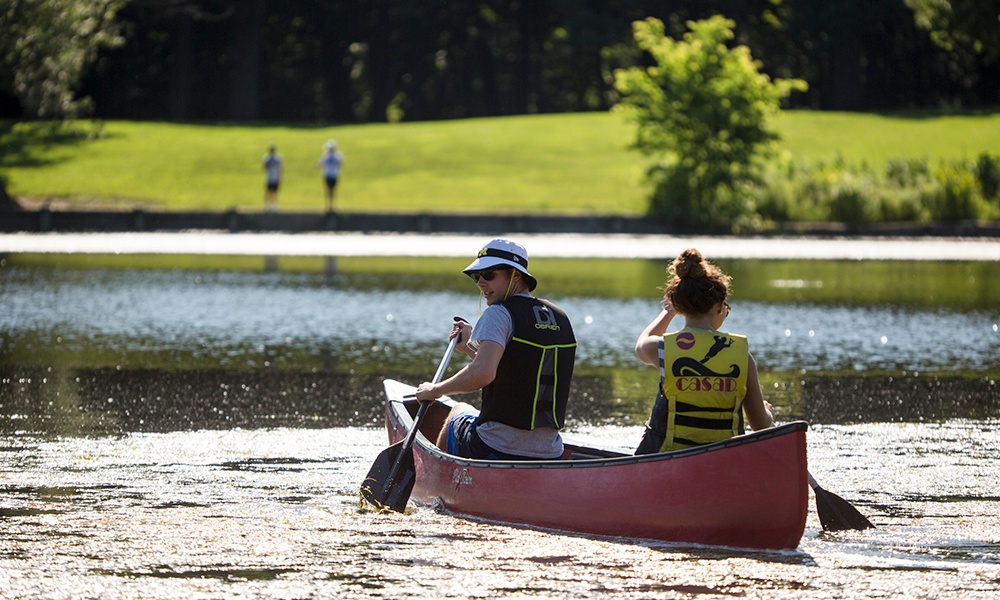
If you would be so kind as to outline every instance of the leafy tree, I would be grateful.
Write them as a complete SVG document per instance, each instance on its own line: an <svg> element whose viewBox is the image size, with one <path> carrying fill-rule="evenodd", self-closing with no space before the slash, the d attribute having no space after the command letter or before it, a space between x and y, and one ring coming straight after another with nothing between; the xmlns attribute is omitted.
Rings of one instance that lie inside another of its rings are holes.
<svg viewBox="0 0 1000 600"><path fill-rule="evenodd" d="M987 64L1000 60L1000 4L995 0L905 0L906 5L913 11L917 25L931 32L932 39L943 48L950 49L957 43L970 45L977 53L982 53Z"/></svg>
<svg viewBox="0 0 1000 600"><path fill-rule="evenodd" d="M74 118L89 107L87 100L75 98L75 89L102 46L112 46L122 43L115 20L115 13L128 0L91 0L84 2L73 0L8 0L0 6L0 80L0 85L19 99L27 118Z"/></svg>
<svg viewBox="0 0 1000 600"><path fill-rule="evenodd" d="M780 110L780 102L794 90L806 90L805 82L795 79L772 79L759 71L760 65L745 46L728 47L726 43L733 39L733 21L718 15L705 20L688 22L689 30L680 42L665 36L663 23L654 17L634 23L634 37L638 46L652 57L655 65L616 70L614 84L624 99L615 107L638 125L634 145L641 153L662 158L647 174L655 187L649 211L682 226L742 228L757 216L751 196L744 191L756 182L769 145L780 137L768 126L768 119Z"/></svg>

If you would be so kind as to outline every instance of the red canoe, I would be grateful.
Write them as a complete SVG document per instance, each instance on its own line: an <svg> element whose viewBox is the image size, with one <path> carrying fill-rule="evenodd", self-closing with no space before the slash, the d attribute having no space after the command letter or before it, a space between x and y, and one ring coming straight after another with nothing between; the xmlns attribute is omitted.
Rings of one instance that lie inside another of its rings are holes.
<svg viewBox="0 0 1000 600"><path fill-rule="evenodd" d="M638 456L582 444L564 435L567 459L559 461L488 461L464 459L439 451L428 439L435 439L452 402L443 398L429 408L413 446L416 479L411 499L424 504L438 503L451 514L496 522L587 534L760 549L795 549L803 535L808 509L808 488L805 422L795 422L696 448L652 455ZM386 422L390 443L401 441L412 427L417 401L402 399L415 388L393 380L385 380Z"/></svg>

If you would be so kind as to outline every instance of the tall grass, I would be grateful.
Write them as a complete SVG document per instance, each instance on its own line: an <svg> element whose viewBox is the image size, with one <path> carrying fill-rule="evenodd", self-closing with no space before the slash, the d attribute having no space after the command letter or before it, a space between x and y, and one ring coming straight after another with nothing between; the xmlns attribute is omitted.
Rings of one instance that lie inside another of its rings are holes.
<svg viewBox="0 0 1000 600"><path fill-rule="evenodd" d="M282 124L267 125L118 122L76 125L84 133L72 136L37 123L0 123L0 175L6 177L9 191L16 197L55 199L74 205L94 204L179 210L263 209L263 177L260 161L269 144L275 144L285 160L285 174L278 200L283 211L322 211L323 185L317 162L326 139L336 138L346 160L338 189L337 210L349 211L463 212L643 215L647 203L643 175L651 160L628 148L633 135L632 126L607 112L491 118L436 122L329 126ZM797 164L838 161L880 167L895 159L974 159L978 153L1000 148L1000 112L955 115L830 113L789 111L774 122L783 139L776 150Z"/></svg>

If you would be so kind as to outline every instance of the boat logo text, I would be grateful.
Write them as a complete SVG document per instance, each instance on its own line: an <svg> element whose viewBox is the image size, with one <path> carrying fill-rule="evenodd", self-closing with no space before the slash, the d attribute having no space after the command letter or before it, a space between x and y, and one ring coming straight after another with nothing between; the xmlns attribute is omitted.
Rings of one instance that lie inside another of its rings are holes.
<svg viewBox="0 0 1000 600"><path fill-rule="evenodd" d="M468 474L468 468L460 468L455 467L452 480L457 485L471 485L473 482L472 476Z"/></svg>

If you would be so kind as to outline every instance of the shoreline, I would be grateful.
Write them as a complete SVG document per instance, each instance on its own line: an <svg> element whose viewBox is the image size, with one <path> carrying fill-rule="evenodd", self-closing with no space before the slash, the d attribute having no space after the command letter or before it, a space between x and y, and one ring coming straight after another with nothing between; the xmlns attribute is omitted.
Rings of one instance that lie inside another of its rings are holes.
<svg viewBox="0 0 1000 600"><path fill-rule="evenodd" d="M390 232L487 234L513 231L527 233L634 234L684 235L680 227L657 217L602 214L581 214L518 213L508 214L427 212L421 213L244 211L233 209L225 211L165 211L161 210L98 208L55 208L43 206L36 209L0 210L0 233L29 232L144 232L200 230L238 232ZM953 222L884 222L860 224L837 222L791 222L775 224L772 229L754 234L763 237L785 236L906 237L990 237L1000 239L1000 222L957 221Z"/></svg>
<svg viewBox="0 0 1000 600"><path fill-rule="evenodd" d="M599 234L502 232L486 234L460 234L399 232L231 233L224 231L186 231L178 232L0 233L0 254L155 254L178 255L381 257L467 257L492 237L506 237L524 244L531 257L561 258L666 259L675 257L686 248L696 247L705 255L715 259L953 261L1000 261L1000 240L989 237L838 237L793 236L773 237L693 236L653 234Z"/></svg>
<svg viewBox="0 0 1000 600"><path fill-rule="evenodd" d="M490 238L503 237L521 241L533 257L574 258L671 259L688 247L698 247L706 257L736 259L775 259L941 261L1000 261L1000 223L881 223L854 227L841 223L789 223L780 231L746 236L701 234L688 235L657 218L605 215L580 216L536 214L505 215L424 213L214 212L175 212L135 210L56 210L45 207L37 210L0 211L0 254L164 254L258 256L374 256L466 257Z"/></svg>

